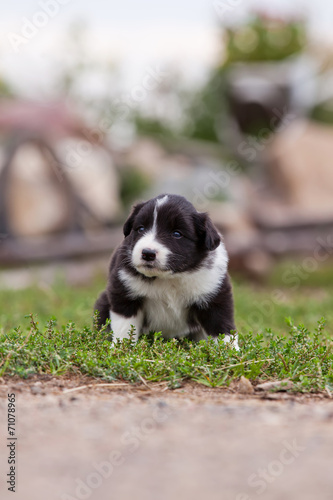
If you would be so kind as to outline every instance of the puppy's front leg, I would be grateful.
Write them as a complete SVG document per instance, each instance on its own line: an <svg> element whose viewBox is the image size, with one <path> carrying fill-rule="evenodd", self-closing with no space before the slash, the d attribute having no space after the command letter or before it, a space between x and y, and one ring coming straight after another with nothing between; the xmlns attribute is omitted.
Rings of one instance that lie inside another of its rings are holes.
<svg viewBox="0 0 333 500"><path fill-rule="evenodd" d="M111 310L110 309L111 328L113 332L113 342L117 339L124 340L122 339L128 338L133 326L135 330L134 331L134 337L135 341L137 341L141 331L143 322L143 315L142 311L138 311L135 315L130 317L126 317Z"/></svg>
<svg viewBox="0 0 333 500"><path fill-rule="evenodd" d="M100 295L97 300L94 307L94 312L98 313L97 321L97 325L99 330L104 326L106 322L109 317L110 304L109 301L106 291L105 291L100 294Z"/></svg>
<svg viewBox="0 0 333 500"><path fill-rule="evenodd" d="M240 350L238 342L238 336L236 333L233 337L233 338L229 335L230 336L225 335L224 339L223 339L225 343L231 343L232 346L238 351ZM217 340L215 337L215 342L217 342Z"/></svg>

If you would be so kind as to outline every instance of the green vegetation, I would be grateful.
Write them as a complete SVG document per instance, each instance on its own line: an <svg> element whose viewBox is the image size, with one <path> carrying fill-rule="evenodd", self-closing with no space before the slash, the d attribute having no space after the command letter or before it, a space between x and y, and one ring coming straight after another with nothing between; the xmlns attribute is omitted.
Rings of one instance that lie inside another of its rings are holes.
<svg viewBox="0 0 333 500"><path fill-rule="evenodd" d="M313 108L310 113L310 118L320 123L331 125L333 124L333 99L329 99L325 101L321 103L320 103Z"/></svg>
<svg viewBox="0 0 333 500"><path fill-rule="evenodd" d="M151 182L149 176L145 175L137 168L130 166L124 166L119 170L120 178L120 196L123 203L126 208L130 208L133 203L137 200L143 197L144 193L151 187Z"/></svg>
<svg viewBox="0 0 333 500"><path fill-rule="evenodd" d="M135 345L131 339L118 343L111 349L110 334L104 329L98 331L94 328L91 307L99 291L104 286L104 279L99 278L88 288L70 288L60 281L51 288L37 287L22 291L1 291L0 336L0 374L27 376L34 373L49 373L56 375L67 373L80 373L108 380L147 381L166 381L170 387L178 387L185 379L211 386L222 386L243 375L254 381L290 378L294 383L294 390L303 391L333 390L333 356L332 329L324 330L324 321L319 319L325 314L329 325L333 315L333 295L330 289L320 290L309 287L295 291L283 290L276 302L276 288L260 288L247 284L235 284L236 319L240 334L241 351L237 352L221 339L217 344L210 340L195 344L187 340L176 340L164 341L158 333L144 337ZM297 327L286 318L292 316Z"/></svg>
<svg viewBox="0 0 333 500"><path fill-rule="evenodd" d="M232 28L226 30L226 41L227 51L226 64L237 62L252 62L275 61L282 60L292 55L298 54L304 50L307 41L306 32L306 26L303 20L299 19L285 21L264 15L256 15L243 25Z"/></svg>

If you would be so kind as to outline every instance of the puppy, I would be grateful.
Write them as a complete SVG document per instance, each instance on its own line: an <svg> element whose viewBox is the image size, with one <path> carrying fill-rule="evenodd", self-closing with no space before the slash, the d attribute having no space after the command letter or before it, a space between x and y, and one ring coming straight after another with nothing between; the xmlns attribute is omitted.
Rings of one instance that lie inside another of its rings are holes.
<svg viewBox="0 0 333 500"><path fill-rule="evenodd" d="M235 330L232 288L227 270L228 256L221 237L206 213L198 213L193 205L182 196L168 194L159 196L146 202L137 204L133 209L123 228L125 239L114 253L110 264L107 288L96 301L95 308L99 314L99 324L100 328L110 317L114 340L128 338L132 325L135 329L136 340L142 332L162 332L163 338L188 337L194 340L206 339L210 335L215 338L220 334L226 334L225 340L229 341L231 332ZM234 337L234 346L238 348L237 337Z"/></svg>

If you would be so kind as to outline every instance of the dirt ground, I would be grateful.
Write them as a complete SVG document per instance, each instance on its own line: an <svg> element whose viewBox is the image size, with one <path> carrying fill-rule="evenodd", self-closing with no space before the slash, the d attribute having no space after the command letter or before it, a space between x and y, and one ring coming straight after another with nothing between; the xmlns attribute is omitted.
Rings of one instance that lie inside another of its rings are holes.
<svg viewBox="0 0 333 500"><path fill-rule="evenodd" d="M230 389L211 389L189 383L172 392L165 384L135 386L122 383L96 387L101 381L79 377L61 378L42 376L25 381L18 379L1 379L0 388L0 453L0 499L39 500L110 499L131 500L198 499L247 500L261 498L271 500L312 499L333 499L333 401L324 395L312 396L259 392L252 395L240 395L236 386ZM16 393L17 429L16 455L17 461L15 494L7 490L6 475L8 471L7 424L7 393Z"/></svg>

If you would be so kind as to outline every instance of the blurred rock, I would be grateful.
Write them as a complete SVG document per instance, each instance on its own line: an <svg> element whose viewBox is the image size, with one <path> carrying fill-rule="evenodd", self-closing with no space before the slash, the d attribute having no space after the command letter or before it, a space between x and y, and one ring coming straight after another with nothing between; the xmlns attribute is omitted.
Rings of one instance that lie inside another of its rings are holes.
<svg viewBox="0 0 333 500"><path fill-rule="evenodd" d="M333 128L317 123L298 120L293 123L276 135L271 145L268 149L266 157L270 179L270 195L260 203L256 204L256 216L272 225L311 223L332 220L333 208L333 171L332 167L333 143Z"/></svg>
<svg viewBox="0 0 333 500"><path fill-rule="evenodd" d="M30 388L32 394L36 395L40 395L44 394L44 392L42 388L38 386L35 385Z"/></svg>
<svg viewBox="0 0 333 500"><path fill-rule="evenodd" d="M53 292L52 288L55 282L60 279L66 283L69 287L78 286L88 286L96 276L104 274L110 259L109 255L80 260L63 260L59 263L56 263L31 266L24 268L0 270L0 290L18 290L25 289L32 286L35 286L43 290L46 296L52 296Z"/></svg>
<svg viewBox="0 0 333 500"><path fill-rule="evenodd" d="M285 391L294 387L294 384L288 379L283 379L285 380L277 381L265 382L260 384L256 386L256 390L268 391L272 389L275 389L281 391Z"/></svg>
<svg viewBox="0 0 333 500"><path fill-rule="evenodd" d="M96 217L103 224L107 224L118 219L122 211L120 196L120 189L118 176L110 154L104 148L92 145L88 141L84 141L76 139L67 139L58 143L56 150L62 165L64 165L62 174L67 176L76 191Z"/></svg>
<svg viewBox="0 0 333 500"><path fill-rule="evenodd" d="M250 380L243 376L241 376L238 386L238 392L242 394L252 394L254 393L254 389L250 381Z"/></svg>
<svg viewBox="0 0 333 500"><path fill-rule="evenodd" d="M261 249L258 248L251 251L244 257L244 261L245 267L250 275L257 278L267 276L273 266L274 262L272 258L268 253Z"/></svg>
<svg viewBox="0 0 333 500"><path fill-rule="evenodd" d="M63 101L42 103L17 100L1 101L0 130L3 139L0 155L0 232L16 237L25 236L42 236L57 233L73 233L79 230L83 232L92 227L101 228L105 225L118 221L121 212L120 191L118 177L109 148L102 138L96 138L83 119L75 113L74 108Z"/></svg>
<svg viewBox="0 0 333 500"><path fill-rule="evenodd" d="M163 171L163 161L166 155L164 149L154 140L147 138L141 138L135 142L129 150L123 155L122 162L127 165L134 166L150 177L155 179L159 177Z"/></svg>
<svg viewBox="0 0 333 500"><path fill-rule="evenodd" d="M9 225L14 234L21 236L33 236L62 230L66 229L70 211L69 201L59 182L55 183L55 179L48 165L48 161L37 146L33 144L23 144L17 151L12 161L12 166L9 173L9 180L6 191L6 200Z"/></svg>
<svg viewBox="0 0 333 500"><path fill-rule="evenodd" d="M34 142L26 142L19 146L10 164L8 183L6 187L6 211L10 231L17 236L38 236L71 230L79 224L85 229L94 226L100 226L117 221L121 214L120 190L118 176L112 161L111 155L104 149L79 139L68 139L58 142L55 146L56 157L52 156L49 151ZM85 205L88 210L82 210L81 202Z"/></svg>

